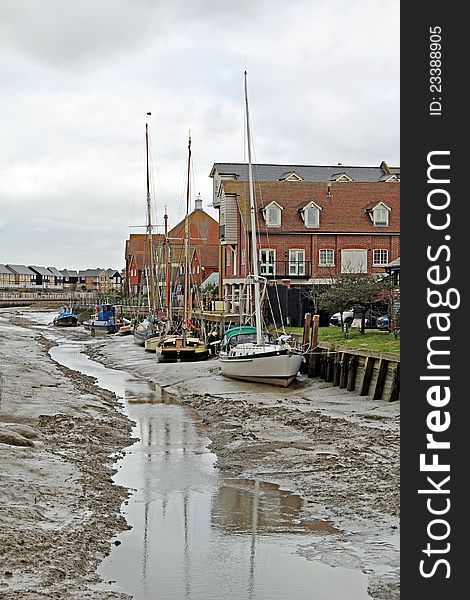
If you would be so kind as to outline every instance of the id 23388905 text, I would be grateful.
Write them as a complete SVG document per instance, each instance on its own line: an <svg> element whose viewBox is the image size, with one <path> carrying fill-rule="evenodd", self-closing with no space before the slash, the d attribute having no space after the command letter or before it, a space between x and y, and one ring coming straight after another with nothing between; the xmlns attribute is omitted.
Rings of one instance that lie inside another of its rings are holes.
<svg viewBox="0 0 470 600"><path fill-rule="evenodd" d="M429 91L431 95L431 99L429 105L429 112L430 116L440 116L442 112L442 35L441 37L442 30L440 26L433 26L429 28Z"/></svg>

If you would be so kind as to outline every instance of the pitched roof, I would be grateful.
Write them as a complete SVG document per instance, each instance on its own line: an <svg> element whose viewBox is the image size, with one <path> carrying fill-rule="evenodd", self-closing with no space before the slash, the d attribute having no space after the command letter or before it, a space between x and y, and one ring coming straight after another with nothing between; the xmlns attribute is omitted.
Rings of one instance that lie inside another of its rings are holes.
<svg viewBox="0 0 470 600"><path fill-rule="evenodd" d="M298 209L311 201L322 208L318 232L327 233L357 233L377 233L378 229L371 220L365 209L382 202L391 209L386 233L400 233L400 183L360 182L340 183L332 182L329 187L326 182L307 182L263 181L255 183L255 197L258 220L258 229L264 231L266 227L261 211L274 200L284 208L282 219L284 224L289 217L288 229L281 228L276 234L291 233L291 232L306 233L305 226ZM250 219L248 182L228 179L223 182L224 192L228 195L236 195L239 209L246 230L251 230ZM296 217L291 217L294 212Z"/></svg>
<svg viewBox="0 0 470 600"><path fill-rule="evenodd" d="M48 267L48 269L54 276L59 277L63 277L63 273L60 272L57 268L53 267Z"/></svg>
<svg viewBox="0 0 470 600"><path fill-rule="evenodd" d="M28 275L32 276L36 274L25 265L17 265L7 264L6 266L10 269L15 273L21 275Z"/></svg>
<svg viewBox="0 0 470 600"><path fill-rule="evenodd" d="M327 182L341 174L346 174L355 182L380 182L384 176L390 177L390 174L399 175L400 171L399 167L387 167L389 171L388 174L382 166L375 167L371 166L349 166L338 164L333 166L323 165L293 165L261 164L253 164L253 176L255 181L278 181L287 175L285 173L294 172L305 181L314 182ZM221 175L225 174L235 176L237 180L248 181L248 164L244 163L214 163L210 175L212 178L217 173Z"/></svg>
<svg viewBox="0 0 470 600"><path fill-rule="evenodd" d="M5 265L4 264L0 264L0 274L2 274L13 275L12 271Z"/></svg>
<svg viewBox="0 0 470 600"><path fill-rule="evenodd" d="M34 272L39 274L40 275L50 277L51 273L46 267L39 266L29 265L29 268L33 270Z"/></svg>

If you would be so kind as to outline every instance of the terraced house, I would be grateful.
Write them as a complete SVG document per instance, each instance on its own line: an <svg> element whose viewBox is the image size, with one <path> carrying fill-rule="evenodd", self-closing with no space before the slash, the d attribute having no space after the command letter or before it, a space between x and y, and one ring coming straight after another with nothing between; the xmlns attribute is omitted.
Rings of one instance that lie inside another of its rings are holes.
<svg viewBox="0 0 470 600"><path fill-rule="evenodd" d="M336 166L253 164L258 241L258 262L260 274L270 282L276 281L287 286L329 283L341 273L385 273L385 265L400 257L400 172L398 167L389 167L385 161L376 167L334 165ZM247 276L252 273L250 211L249 204L248 165L241 163L214 163L210 175L213 180L213 205L219 209L220 241L221 247L220 268L222 283L221 295L229 299L229 311L236 304Z"/></svg>

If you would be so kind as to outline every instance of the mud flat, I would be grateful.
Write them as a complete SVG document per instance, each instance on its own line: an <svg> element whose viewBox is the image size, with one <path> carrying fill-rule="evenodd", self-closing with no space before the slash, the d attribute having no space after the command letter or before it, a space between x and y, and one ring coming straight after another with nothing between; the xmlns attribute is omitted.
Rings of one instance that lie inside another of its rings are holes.
<svg viewBox="0 0 470 600"><path fill-rule="evenodd" d="M257 477L299 494L308 501L308 510L313 518L327 519L342 531L341 535L332 537L320 544L299 546L298 552L310 560L319 560L331 566L341 566L360 570L369 576L369 595L379 600L397 600L399 594L399 402L392 403L359 396L317 380L300 380L287 389L225 379L216 360L211 359L202 363L158 364L154 355L135 345L131 337L112 337L94 346L93 357L112 367L129 370L137 376L154 383L197 410L207 428L207 436L212 440L211 449L218 456L218 467L232 476L246 478Z"/></svg>
<svg viewBox="0 0 470 600"><path fill-rule="evenodd" d="M49 344L39 331L12 310L0 311L0 551L0 598L21 600L94 598L103 600L129 597L113 592L111 586L101 584L98 590L99 578L94 574L98 564L110 550L110 541L117 532L127 528L126 522L120 515L120 505L127 499L128 491L115 485L111 479L113 471L109 457L129 444L130 421L115 409L117 402L114 395L96 387L92 379L55 365L47 353Z"/></svg>
<svg viewBox="0 0 470 600"><path fill-rule="evenodd" d="M301 495L307 502L302 519L325 519L341 533L298 545L297 552L309 560L363 572L368 576L370 596L380 600L399 600L399 404L359 397L316 380L302 380L285 389L224 379L216 360L192 364L158 364L154 355L135 345L131 337L108 336L89 345L88 354L108 367L129 371L138 380L145 380L194 408L202 419L220 470L235 478L264 481ZM113 583L100 581L95 569L109 551L117 534L128 527L119 511L129 492L112 483L113 461L130 443L131 422L121 413L115 395L96 387L93 379L55 364L47 353L51 338L18 311L0 311L0 464L0 598L37 599L130 598L113 590ZM88 339L87 333L77 329L66 333L74 340Z"/></svg>

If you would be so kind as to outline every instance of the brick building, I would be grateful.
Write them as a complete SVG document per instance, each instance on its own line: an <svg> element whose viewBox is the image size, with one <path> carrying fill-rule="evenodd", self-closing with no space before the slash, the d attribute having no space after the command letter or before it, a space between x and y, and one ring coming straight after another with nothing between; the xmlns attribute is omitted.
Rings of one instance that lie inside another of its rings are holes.
<svg viewBox="0 0 470 600"><path fill-rule="evenodd" d="M259 273L269 281L277 281L289 286L329 283L341 273L361 272L371 274L385 272L385 266L400 256L400 170L383 162L377 167L349 166L310 166L259 164L253 165L257 224ZM230 310L236 305L246 278L252 271L250 244L251 229L247 164L215 163L210 174L213 179L213 205L219 209L221 254L220 267L222 286L221 292L228 301L226 308Z"/></svg>
<svg viewBox="0 0 470 600"><path fill-rule="evenodd" d="M190 273L193 283L198 285L212 273L218 271L219 239L219 227L217 222L202 209L202 200L198 197L195 202L195 208L188 217ZM133 295L138 294L141 284L145 287L143 276L144 263L148 254L146 247L147 234L131 234L127 241L125 250L127 290ZM185 227L185 219L183 219L168 232L171 268L171 280L173 285L177 285L181 278L184 249ZM163 234L153 234L154 255L163 265L164 239ZM161 270L160 284L164 283L164 271L163 266Z"/></svg>

